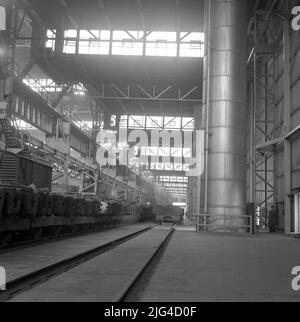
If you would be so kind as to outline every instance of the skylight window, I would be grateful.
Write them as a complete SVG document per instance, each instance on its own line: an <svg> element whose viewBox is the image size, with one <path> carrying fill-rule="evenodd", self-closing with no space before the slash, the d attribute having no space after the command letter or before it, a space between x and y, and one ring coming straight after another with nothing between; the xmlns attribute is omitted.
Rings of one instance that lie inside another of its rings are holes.
<svg viewBox="0 0 300 322"><path fill-rule="evenodd" d="M77 30L71 29L69 30L65 30L65 34L64 35L65 39L64 44L64 53L70 54L74 54L76 53L77 39Z"/></svg>
<svg viewBox="0 0 300 322"><path fill-rule="evenodd" d="M116 55L141 56L154 56L177 57L204 57L204 34L199 32L173 32L151 31L138 31L116 30L113 31L105 30L86 29L82 30L69 29L64 31L64 47L63 52L67 54ZM46 47L55 50L56 30L47 30L47 36Z"/></svg>
<svg viewBox="0 0 300 322"><path fill-rule="evenodd" d="M183 131L193 131L194 129L194 118L188 117L183 117L182 120L182 125Z"/></svg>
<svg viewBox="0 0 300 322"><path fill-rule="evenodd" d="M203 57L204 55L204 33L190 32L181 32L180 35L180 56L183 57Z"/></svg>
<svg viewBox="0 0 300 322"><path fill-rule="evenodd" d="M67 38L77 38L77 30L73 29L68 29L70 30L65 30L65 32L64 37Z"/></svg>
<svg viewBox="0 0 300 322"><path fill-rule="evenodd" d="M144 128L145 126L145 116L130 116L129 121L129 128Z"/></svg>
<svg viewBox="0 0 300 322"><path fill-rule="evenodd" d="M80 31L79 40L79 48L78 50L79 54L105 55L109 55L110 47L110 31L104 30L82 30Z"/></svg>
<svg viewBox="0 0 300 322"><path fill-rule="evenodd" d="M140 31L114 31L113 33L112 54L115 55L133 55L137 56L139 55L143 55L143 41L140 40L144 37L144 33Z"/></svg>
<svg viewBox="0 0 300 322"><path fill-rule="evenodd" d="M161 41L172 42L176 42L176 32L165 32L156 31L149 33L147 36L147 41Z"/></svg>
<svg viewBox="0 0 300 322"><path fill-rule="evenodd" d="M163 117L155 116L147 116L147 122L146 120L147 124L147 128L150 129L162 129L163 127Z"/></svg>
<svg viewBox="0 0 300 322"><path fill-rule="evenodd" d="M161 56L176 57L177 55L177 44L176 40L177 40L176 32L152 32L147 35L146 40L146 55L149 56Z"/></svg>
<svg viewBox="0 0 300 322"><path fill-rule="evenodd" d="M47 30L47 35L46 48L51 48L54 52L55 48L55 44L56 34L56 30Z"/></svg>
<svg viewBox="0 0 300 322"><path fill-rule="evenodd" d="M181 118L179 117L165 117L165 121L164 128L168 130L180 130L181 126Z"/></svg>

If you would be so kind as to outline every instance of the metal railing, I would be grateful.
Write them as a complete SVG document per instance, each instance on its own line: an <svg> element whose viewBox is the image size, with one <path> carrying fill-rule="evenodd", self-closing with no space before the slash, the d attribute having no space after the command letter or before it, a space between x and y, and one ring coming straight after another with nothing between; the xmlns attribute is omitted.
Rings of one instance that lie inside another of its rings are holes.
<svg viewBox="0 0 300 322"><path fill-rule="evenodd" d="M189 217L189 220L193 223L197 223L198 222L197 217L199 214L197 213L191 213Z"/></svg>
<svg viewBox="0 0 300 322"><path fill-rule="evenodd" d="M245 216L223 215L214 215L210 214L202 215L197 214L196 217L196 231L199 232L240 232L246 229L248 234L253 234L253 216ZM240 224L240 225L231 223L233 219L238 220L248 222L248 224ZM224 222L220 225L218 222Z"/></svg>

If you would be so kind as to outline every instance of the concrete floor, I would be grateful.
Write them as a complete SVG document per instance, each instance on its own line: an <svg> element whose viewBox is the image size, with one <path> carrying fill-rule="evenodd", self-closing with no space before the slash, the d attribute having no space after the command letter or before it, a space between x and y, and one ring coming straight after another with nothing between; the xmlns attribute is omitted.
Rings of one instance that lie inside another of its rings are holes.
<svg viewBox="0 0 300 322"><path fill-rule="evenodd" d="M38 286L27 292L21 294L12 299L12 302L92 302L112 302L124 287L126 289L131 280L147 262L164 239L168 232L169 228L162 227L158 227L136 238L131 240L104 254L89 261Z"/></svg>
<svg viewBox="0 0 300 322"><path fill-rule="evenodd" d="M148 227L153 226L153 224L145 223L147 224L138 224L127 226L123 226L113 229L105 231L79 236L70 237L70 238L58 241L53 241L43 244L0 254L0 265L6 269L7 277L7 282L35 271L90 250L115 240Z"/></svg>
<svg viewBox="0 0 300 322"><path fill-rule="evenodd" d="M195 232L182 230L176 232L169 244L140 301L165 301L166 299L170 302L183 301L277 301L300 301L300 292L294 292L291 287L292 278L291 271L294 266L300 266L300 240L278 235L259 235L255 236L219 234L199 234Z"/></svg>
<svg viewBox="0 0 300 322"><path fill-rule="evenodd" d="M140 301L161 302L240 301L300 301L300 292L294 292L291 287L292 277L291 272L293 267L300 266L300 239L289 238L281 235L262 234L254 236L227 234L199 234L194 231L192 226L186 227L182 226L176 231L141 296ZM163 231L157 230L154 235L150 232L128 242L121 246L43 284L15 298L14 301L111 301L159 243L163 237Z"/></svg>

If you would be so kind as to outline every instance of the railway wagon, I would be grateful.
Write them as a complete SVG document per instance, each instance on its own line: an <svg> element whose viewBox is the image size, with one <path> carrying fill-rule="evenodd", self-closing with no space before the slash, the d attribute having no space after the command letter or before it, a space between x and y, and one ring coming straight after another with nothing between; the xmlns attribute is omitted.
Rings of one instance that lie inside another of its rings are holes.
<svg viewBox="0 0 300 322"><path fill-rule="evenodd" d="M162 206L158 205L154 207L155 218L156 222L163 223L163 222L168 223L181 223L183 219L183 211L181 208L174 206Z"/></svg>
<svg viewBox="0 0 300 322"><path fill-rule="evenodd" d="M18 186L0 185L0 244L5 245L12 242L17 238L18 240L37 239L46 236L53 236L57 237L60 235L100 228L107 226L114 226L123 222L123 215L116 213L101 213L101 202L97 200L91 200L78 197L67 196L49 193L41 191L34 191L31 189Z"/></svg>
<svg viewBox="0 0 300 322"><path fill-rule="evenodd" d="M33 184L39 189L46 189L51 190L52 174L52 167L47 163L43 162L40 160L33 160L20 155L5 151L0 151L0 182L13 185L29 186Z"/></svg>
<svg viewBox="0 0 300 322"><path fill-rule="evenodd" d="M36 240L48 236L58 237L65 234L70 234L112 226L114 226L124 223L133 223L138 221L139 217L139 210L136 205L126 206L117 202L108 203L106 206L97 198L87 199L78 194L62 193L51 193L52 171L52 167L48 164L38 160L33 160L19 155L4 151L0 151L0 245L4 245L26 240Z"/></svg>
<svg viewBox="0 0 300 322"><path fill-rule="evenodd" d="M140 222L155 222L155 216L153 207L147 206L143 207L142 206L140 217Z"/></svg>

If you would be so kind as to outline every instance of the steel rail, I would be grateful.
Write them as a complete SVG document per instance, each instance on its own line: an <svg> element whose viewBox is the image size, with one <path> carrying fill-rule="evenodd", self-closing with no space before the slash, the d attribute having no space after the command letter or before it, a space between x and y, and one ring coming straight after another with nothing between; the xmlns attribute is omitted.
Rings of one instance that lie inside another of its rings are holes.
<svg viewBox="0 0 300 322"><path fill-rule="evenodd" d="M131 298L140 290L142 285L144 280L145 282L145 277L149 275L149 272L155 263L157 263L158 259L164 250L172 236L175 230L176 224L174 224L171 228L168 233L164 239L141 269L137 271L134 275L115 297L113 301L111 301L115 303L120 302L130 302Z"/></svg>
<svg viewBox="0 0 300 322"><path fill-rule="evenodd" d="M4 302L11 299L17 295L53 278L54 277L63 273L89 260L109 251L126 242L152 229L153 227L148 227L115 240L72 257L58 262L31 273L25 275L21 277L14 280L8 282L6 286L6 291L0 292L0 302Z"/></svg>

